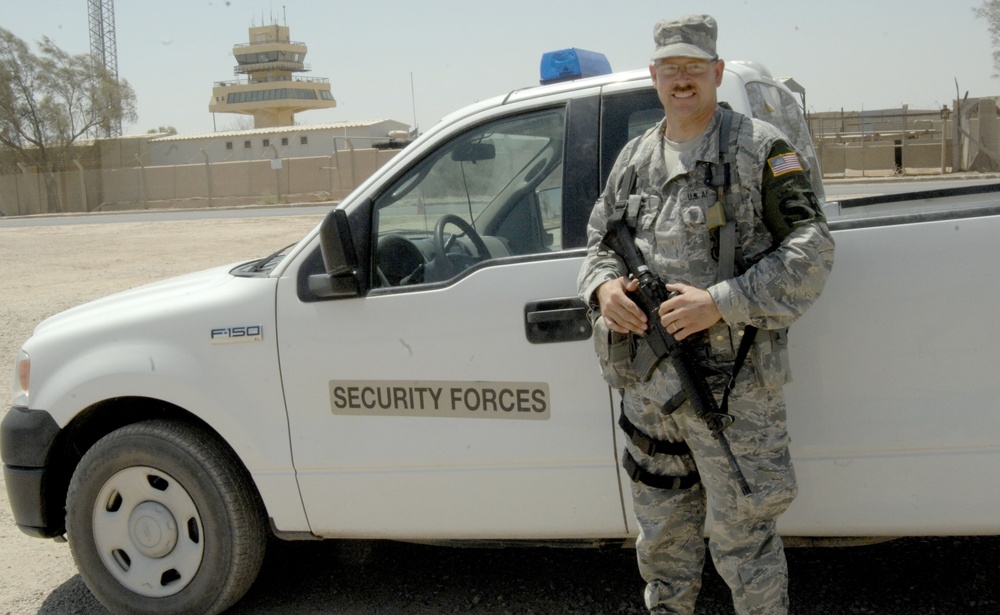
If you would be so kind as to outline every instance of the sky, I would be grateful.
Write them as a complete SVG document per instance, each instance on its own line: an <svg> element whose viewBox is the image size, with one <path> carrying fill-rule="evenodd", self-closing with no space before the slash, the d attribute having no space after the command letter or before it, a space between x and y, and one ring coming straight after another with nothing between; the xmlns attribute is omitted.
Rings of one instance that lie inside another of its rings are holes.
<svg viewBox="0 0 1000 615"><path fill-rule="evenodd" d="M138 122L124 127L125 134L143 133L161 126L174 126L182 135L253 127L245 116L208 112L214 82L235 80L233 44L248 42L248 27L278 23L289 27L291 40L305 42L312 71L301 76L329 78L337 108L297 113L296 123L305 124L391 119L426 130L447 114L466 105L538 83L541 54L571 47L604 53L615 71L647 67L653 49L652 34L654 22L693 13L711 13L719 23L718 52L723 59L759 61L777 77L791 77L805 88L807 111L854 111L891 108L938 109L967 92L970 97L1000 95L1000 79L993 77L992 50L987 24L971 12L983 0L842 0L835 2L776 0L493 0L283 0L117 0L114 8L119 77L128 81L137 95ZM90 53L88 0L5 1L0 25L28 43L37 54L37 43L44 35L69 54Z"/></svg>

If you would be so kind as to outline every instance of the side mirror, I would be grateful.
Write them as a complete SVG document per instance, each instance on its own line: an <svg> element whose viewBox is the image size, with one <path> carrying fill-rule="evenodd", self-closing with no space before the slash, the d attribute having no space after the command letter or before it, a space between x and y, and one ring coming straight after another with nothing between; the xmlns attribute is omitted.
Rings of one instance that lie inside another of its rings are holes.
<svg viewBox="0 0 1000 615"><path fill-rule="evenodd" d="M354 297L360 295L360 286L357 279L358 259L346 211L338 208L329 212L320 225L319 238L325 273L310 275L309 280L309 288L317 297L328 298Z"/></svg>

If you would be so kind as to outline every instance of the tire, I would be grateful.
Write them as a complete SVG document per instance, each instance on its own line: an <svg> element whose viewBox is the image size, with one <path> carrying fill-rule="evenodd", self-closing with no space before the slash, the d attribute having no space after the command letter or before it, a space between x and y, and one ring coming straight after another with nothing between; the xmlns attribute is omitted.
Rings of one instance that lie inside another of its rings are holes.
<svg viewBox="0 0 1000 615"><path fill-rule="evenodd" d="M155 419L126 426L100 439L83 457L73 474L68 491L66 524L68 540L78 570L93 595L113 613L188 614L221 612L242 598L257 576L263 559L268 534L262 505L248 476L231 451L212 436L187 424Z"/></svg>

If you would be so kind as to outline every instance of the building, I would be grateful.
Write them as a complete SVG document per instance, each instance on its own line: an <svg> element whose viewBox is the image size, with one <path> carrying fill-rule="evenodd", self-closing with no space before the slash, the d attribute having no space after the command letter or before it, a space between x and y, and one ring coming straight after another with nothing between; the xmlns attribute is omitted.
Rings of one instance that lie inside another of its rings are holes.
<svg viewBox="0 0 1000 615"><path fill-rule="evenodd" d="M249 28L249 43L234 44L233 54L238 62L233 71L237 76L245 75L247 80L222 81L215 84L208 110L214 113L239 113L253 116L255 129L294 125L294 114L313 109L331 108L337 106L328 79L315 77L294 77L296 73L307 72L312 69L303 62L307 52L306 43L291 41L288 26L269 25Z"/></svg>
<svg viewBox="0 0 1000 615"><path fill-rule="evenodd" d="M959 145L956 139L955 114L949 109L911 109L907 104L899 108L850 112L844 111L812 113L806 116L824 177L845 177L871 175L940 174L968 169L971 158L955 159L953 153Z"/></svg>
<svg viewBox="0 0 1000 615"><path fill-rule="evenodd" d="M230 162L285 158L329 156L335 152L369 148L397 149L409 142L407 124L392 120L377 120L308 125L300 125L198 134L181 134L165 136L150 135L141 148L142 163L151 166L194 164L203 163L206 158L212 162Z"/></svg>

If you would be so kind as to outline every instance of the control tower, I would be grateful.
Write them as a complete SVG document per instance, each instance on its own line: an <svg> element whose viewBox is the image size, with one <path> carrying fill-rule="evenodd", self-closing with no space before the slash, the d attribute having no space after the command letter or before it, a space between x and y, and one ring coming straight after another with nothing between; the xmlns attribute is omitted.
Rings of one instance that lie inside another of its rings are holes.
<svg viewBox="0 0 1000 615"><path fill-rule="evenodd" d="M294 77L295 73L308 72L311 68L303 62L308 49L303 42L290 41L288 26L270 25L249 28L249 43L234 44L233 54L238 62L233 71L236 76L246 75L246 79L215 83L209 112L238 113L254 116L254 128L264 128L294 125L294 113L315 109L331 108L336 106L328 78Z"/></svg>

